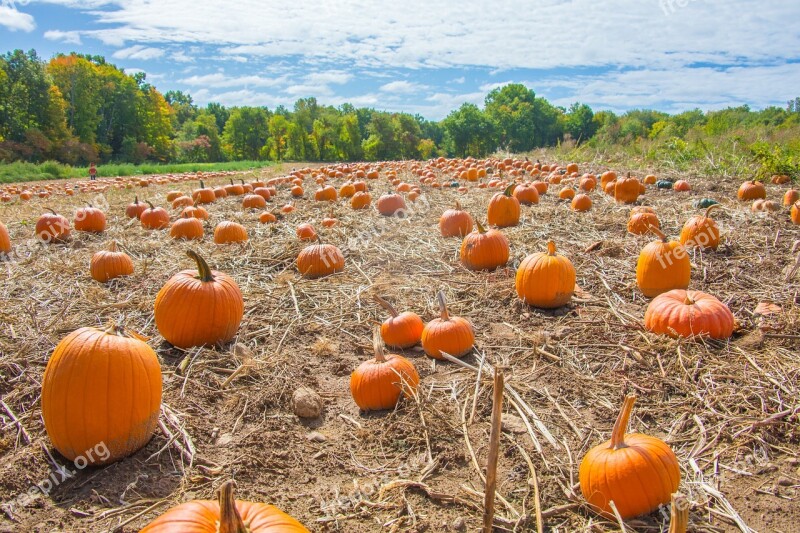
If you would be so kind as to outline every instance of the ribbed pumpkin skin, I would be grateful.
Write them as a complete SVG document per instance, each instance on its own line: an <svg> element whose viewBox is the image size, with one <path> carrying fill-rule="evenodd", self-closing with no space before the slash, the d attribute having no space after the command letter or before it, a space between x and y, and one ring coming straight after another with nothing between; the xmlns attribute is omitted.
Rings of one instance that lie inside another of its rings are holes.
<svg viewBox="0 0 800 533"><path fill-rule="evenodd" d="M468 269L474 271L486 270L490 271L504 265L508 262L510 252L508 239L502 232L492 229L482 232L480 227L476 230L470 233L463 239L460 251L460 262Z"/></svg>
<svg viewBox="0 0 800 533"><path fill-rule="evenodd" d="M800 226L800 200L791 207L790 212L790 217L793 223Z"/></svg>
<svg viewBox="0 0 800 533"><path fill-rule="evenodd" d="M548 252L535 253L528 256L522 261L517 270L515 278L515 287L519 298L529 305L545 309L561 307L570 301L574 292L576 273L573 265L567 258L555 253L555 245L550 246L552 242L548 244Z"/></svg>
<svg viewBox="0 0 800 533"><path fill-rule="evenodd" d="M669 446L658 438L636 433L624 435L627 447L616 450L610 448L610 440L590 450L581 462L579 477L582 494L589 504L606 514L613 516L613 512L608 504L609 500L613 500L622 518L627 519L649 513L670 500L671 493L678 489L680 481L680 471L677 459Z"/></svg>
<svg viewBox="0 0 800 533"><path fill-rule="evenodd" d="M462 237L470 233L473 228L473 221L471 216L466 212L462 210L457 205L456 209L447 209L441 216L439 222L440 233L444 237Z"/></svg>
<svg viewBox="0 0 800 533"><path fill-rule="evenodd" d="M571 203L571 208L576 211L583 212L590 210L592 206L592 202L591 198L587 195L582 193L578 193L573 199Z"/></svg>
<svg viewBox="0 0 800 533"><path fill-rule="evenodd" d="M800 201L800 191L793 189L789 189L784 195L782 205L785 206L793 206L796 202Z"/></svg>
<svg viewBox="0 0 800 533"><path fill-rule="evenodd" d="M409 395L410 391L404 389L402 385L404 381L411 390L416 390L419 382L419 376L413 363L400 355L387 354L384 361L380 361L376 358L361 363L351 375L350 386L352 396L357 405L363 411L391 409L395 407L402 393Z"/></svg>
<svg viewBox="0 0 800 533"><path fill-rule="evenodd" d="M201 220L187 215L185 218L180 218L173 223L170 230L170 235L173 239L196 240L202 239L204 235L204 229Z"/></svg>
<svg viewBox="0 0 800 533"><path fill-rule="evenodd" d="M177 506L171 509L143 528L139 533L217 533L220 516L220 506L217 501L205 500L194 500ZM308 533L307 529L298 521L272 505L248 501L236 500L235 504L250 533Z"/></svg>
<svg viewBox="0 0 800 533"><path fill-rule="evenodd" d="M104 442L110 454L104 462L95 455L94 465L107 464L132 454L149 442L156 427L160 408L162 392L161 370L156 354L147 344L140 340L86 327L69 334L57 345L47 364L42 381L42 414L47 433L55 448L67 459L74 460L85 453Z"/></svg>
<svg viewBox="0 0 800 533"><path fill-rule="evenodd" d="M402 196L398 194L385 194L380 197L376 203L376 207L379 213L384 216L394 216L399 211L406 211L406 205Z"/></svg>
<svg viewBox="0 0 800 533"><path fill-rule="evenodd" d="M134 218L138 219L142 213L147 209L147 205L143 203L139 203L138 198L139 197L135 197L135 201L126 207L126 216L129 218Z"/></svg>
<svg viewBox="0 0 800 533"><path fill-rule="evenodd" d="M111 250L102 250L95 253L91 259L90 268L91 277L98 282L105 283L112 279L133 274L134 268L132 259L126 253L116 251L116 246L114 245Z"/></svg>
<svg viewBox="0 0 800 533"><path fill-rule="evenodd" d="M316 244L307 247L302 250L298 256L297 261L297 267L303 277L313 279L329 275L344 270L344 257L341 251L336 246L329 244Z"/></svg>
<svg viewBox="0 0 800 533"><path fill-rule="evenodd" d="M351 197L351 209L365 209L371 205L371 196L369 192L363 191L358 191Z"/></svg>
<svg viewBox="0 0 800 533"><path fill-rule="evenodd" d="M637 200L641 190L639 181L632 177L624 178L619 178L615 183L614 188L614 195L615 201L625 203L633 203Z"/></svg>
<svg viewBox="0 0 800 533"><path fill-rule="evenodd" d="M99 209L92 207L86 207L77 210L74 219L74 227L76 231L99 233L104 232L106 228L106 218L104 213Z"/></svg>
<svg viewBox="0 0 800 533"><path fill-rule="evenodd" d="M260 195L256 194L249 194L244 196L242 203L242 207L246 209L260 209L266 207L266 199Z"/></svg>
<svg viewBox="0 0 800 533"><path fill-rule="evenodd" d="M474 345L474 333L471 323L466 319L459 317L449 317L448 321L438 318L431 321L424 327L421 338L421 342L424 350L427 355L436 359L443 359L441 352L443 351L455 357L461 357L469 352Z"/></svg>
<svg viewBox="0 0 800 533"><path fill-rule="evenodd" d="M10 236L6 227L1 221L0 223L0 260L2 260L4 255L10 254L12 249L11 241Z"/></svg>
<svg viewBox="0 0 800 533"><path fill-rule="evenodd" d="M675 289L658 296L651 301L646 311L644 321L645 327L654 333L668 335L674 337L706 336L716 339L727 339L732 335L735 322L734 316L726 305L713 296L700 291L688 291L680 289Z"/></svg>
<svg viewBox="0 0 800 533"><path fill-rule="evenodd" d="M186 348L227 342L233 338L238 330L243 314L243 298L237 283L226 274L215 271L209 271L214 280L204 281L198 273L198 269L187 269L176 274L166 282L156 297L154 308L156 327L163 337L171 344L180 348Z"/></svg>
<svg viewBox="0 0 800 533"><path fill-rule="evenodd" d="M153 230L164 229L170 225L170 217L168 212L164 209L160 207L151 207L142 212L139 218L143 228Z"/></svg>
<svg viewBox="0 0 800 533"><path fill-rule="evenodd" d="M657 229L660 229L660 223L657 216L653 213L645 212L637 212L630 215L627 226L628 233L639 235L647 234L652 226Z"/></svg>
<svg viewBox="0 0 800 533"><path fill-rule="evenodd" d="M701 215L696 215L690 218L683 227L680 236L680 243L688 247L698 247L715 250L718 248L720 241L720 234L719 229L715 221L708 217L708 210L705 216Z"/></svg>
<svg viewBox="0 0 800 533"><path fill-rule="evenodd" d="M57 242L62 242L70 237L70 225L66 218L60 215L53 213L44 213L37 221L35 228L35 232L39 240L44 243Z"/></svg>
<svg viewBox="0 0 800 533"><path fill-rule="evenodd" d="M737 192L738 199L744 201L749 201L759 199L766 199L766 190L763 184L757 181L748 181L741 184Z"/></svg>
<svg viewBox="0 0 800 533"><path fill-rule="evenodd" d="M383 341L387 346L398 348L407 348L419 344L424 325L420 317L415 313L409 311L405 311L394 317L390 317L383 322L380 330Z"/></svg>
<svg viewBox="0 0 800 533"><path fill-rule="evenodd" d="M691 275L691 265L689 256L684 247L677 241L664 242L660 239L646 245L640 253L637 263L637 285L645 296L654 297L673 289L685 289L689 286Z"/></svg>
<svg viewBox="0 0 800 533"><path fill-rule="evenodd" d="M504 192L495 194L490 201L487 212L487 220L490 225L501 228L506 227L515 226L519 224L520 214L520 202L512 194L513 184Z"/></svg>
<svg viewBox="0 0 800 533"><path fill-rule="evenodd" d="M217 244L225 244L239 242L244 242L248 240L247 231L244 226L234 222L227 221L223 221L216 226L214 232L214 242Z"/></svg>
<svg viewBox="0 0 800 533"><path fill-rule="evenodd" d="M520 204L527 205L538 204L540 199L539 194L536 188L532 186L526 186L522 185L515 188L513 192L513 196L518 200Z"/></svg>

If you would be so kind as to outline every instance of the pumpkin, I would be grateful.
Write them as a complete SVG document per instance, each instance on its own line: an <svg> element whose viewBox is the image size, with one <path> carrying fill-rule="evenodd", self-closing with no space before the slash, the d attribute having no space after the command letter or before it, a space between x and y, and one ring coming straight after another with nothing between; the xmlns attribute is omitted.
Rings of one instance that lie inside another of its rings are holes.
<svg viewBox="0 0 800 533"><path fill-rule="evenodd" d="M538 190L532 186L520 185L513 189L513 195L521 205L527 205L538 204L540 199Z"/></svg>
<svg viewBox="0 0 800 533"><path fill-rule="evenodd" d="M202 220L209 220L209 215L208 211L204 208L200 206L188 206L183 209L181 213L181 217L188 216L196 218Z"/></svg>
<svg viewBox="0 0 800 533"><path fill-rule="evenodd" d="M614 171L607 171L601 174L600 179L601 188L605 191L605 188L608 184L616 181L618 177L617 173Z"/></svg>
<svg viewBox="0 0 800 533"><path fill-rule="evenodd" d="M174 507L143 528L139 533L308 533L307 529L295 519L272 505L234 499L234 482L229 480L220 486L218 501L204 500L193 500Z"/></svg>
<svg viewBox="0 0 800 533"><path fill-rule="evenodd" d="M45 208L51 213L45 213L38 218L35 228L35 231L38 239L44 243L57 242L55 243L66 241L70 236L70 225L66 218L58 214L50 208Z"/></svg>
<svg viewBox="0 0 800 533"><path fill-rule="evenodd" d="M263 196L256 194L248 194L244 196L242 203L242 207L245 209L262 209L266 207L266 200Z"/></svg>
<svg viewBox="0 0 800 533"><path fill-rule="evenodd" d="M588 192L594 191L597 185L597 179L592 175L584 175L581 179L579 183L579 187L581 191Z"/></svg>
<svg viewBox="0 0 800 533"><path fill-rule="evenodd" d="M690 283L691 273L690 258L684 247L677 241L668 242L665 235L655 227L650 230L660 238L648 244L641 250L637 263L637 285L644 295L648 297L653 297L673 289L686 289Z"/></svg>
<svg viewBox="0 0 800 533"><path fill-rule="evenodd" d="M317 236L318 242L303 249L298 256L297 261L297 266L299 271L303 277L313 279L330 275L334 273L341 272L344 268L344 257L340 249L334 245L321 243Z"/></svg>
<svg viewBox="0 0 800 533"><path fill-rule="evenodd" d="M780 205L776 202L772 200L764 200L762 206L762 210L764 211L775 212L779 210L780 209Z"/></svg>
<svg viewBox="0 0 800 533"><path fill-rule="evenodd" d="M216 201L217 197L214 190L209 188L206 188L203 181L200 179L200 188L193 191L192 196L195 203L200 205L213 203Z"/></svg>
<svg viewBox="0 0 800 533"><path fill-rule="evenodd" d="M338 194L340 198L351 198L356 192L355 185L351 182L347 182L341 186Z"/></svg>
<svg viewBox="0 0 800 533"><path fill-rule="evenodd" d="M376 203L376 207L379 213L384 216L405 216L406 205L402 196L398 194L386 193L380 197ZM354 199L358 195L354 195Z"/></svg>
<svg viewBox="0 0 800 533"><path fill-rule="evenodd" d="M571 204L571 208L576 211L582 212L589 211L592 206L592 202L591 198L587 195L582 193L578 193L572 200Z"/></svg>
<svg viewBox="0 0 800 533"><path fill-rule="evenodd" d="M262 186L253 188L253 194L260 196L266 201L270 200L273 196L269 188Z"/></svg>
<svg viewBox="0 0 800 533"><path fill-rule="evenodd" d="M785 174L780 174L782 175L773 175L771 178L771 183L776 184L785 184L789 182L791 178L789 176Z"/></svg>
<svg viewBox="0 0 800 533"><path fill-rule="evenodd" d="M531 186L536 189L539 195L540 196L546 194L549 186L547 182L538 180L533 182L532 181Z"/></svg>
<svg viewBox="0 0 800 533"><path fill-rule="evenodd" d="M649 174L644 177L643 182L644 184L649 185L656 184L657 180L656 176L652 174Z"/></svg>
<svg viewBox="0 0 800 533"><path fill-rule="evenodd" d="M174 199L171 204L173 209L182 209L186 207L194 206L194 200L187 196L182 195Z"/></svg>
<svg viewBox="0 0 800 533"><path fill-rule="evenodd" d="M144 446L151 438L157 425L162 395L162 380L160 364L154 351L135 333L129 333L122 326L112 325L104 330L88 327L81 328L71 333L59 342L49 359L42 379L41 412L48 437L58 452L70 461L81 460L96 466L110 463L132 454ZM88 456L102 444L108 450L108 454Z"/></svg>
<svg viewBox="0 0 800 533"><path fill-rule="evenodd" d="M357 191L352 197L350 202L352 209L364 209L370 206L371 202L371 196L369 192L363 191Z"/></svg>
<svg viewBox="0 0 800 533"><path fill-rule="evenodd" d="M614 186L614 195L615 201L629 204L635 202L640 194L640 182L635 178L631 177L630 172L627 177L617 179Z"/></svg>
<svg viewBox="0 0 800 533"><path fill-rule="evenodd" d="M404 349L415 345L419 343L424 325L420 317L415 313L408 311L398 313L390 303L376 294L373 299L392 315L381 324L380 331L383 341L387 346Z"/></svg>
<svg viewBox="0 0 800 533"><path fill-rule="evenodd" d="M791 190L787 190L783 197L783 206L791 206L797 202L800 198L800 191L793 189L789 189Z"/></svg>
<svg viewBox="0 0 800 533"><path fill-rule="evenodd" d="M496 193L489 202L487 213L488 224L500 228L514 226L518 225L520 217L520 201L512 195L516 184L512 183L501 193Z"/></svg>
<svg viewBox="0 0 800 533"><path fill-rule="evenodd" d="M235 222L227 221L218 223L214 230L214 242L217 244L225 244L242 242L246 242L248 239L247 231L245 227Z"/></svg>
<svg viewBox="0 0 800 533"><path fill-rule="evenodd" d="M466 212L461 209L460 203L456 200L455 208L446 210L441 216L439 222L440 233L444 237L453 237L457 236L462 237L470 233L473 228L473 221L471 216Z"/></svg>
<svg viewBox="0 0 800 533"><path fill-rule="evenodd" d="M176 199L184 195L181 191L171 191L167 193L166 198L167 202L172 202Z"/></svg>
<svg viewBox="0 0 800 533"><path fill-rule="evenodd" d="M77 209L74 219L74 227L76 231L99 233L105 232L106 226L106 219L105 215L101 210L88 205L89 206Z"/></svg>
<svg viewBox="0 0 800 533"><path fill-rule="evenodd" d="M569 259L556 253L556 244L550 240L547 244L548 249L546 253L542 252L532 254L524 258L517 270L515 278L515 286L518 297L531 306L548 309L561 307L570 301L574 292L576 277L575 269Z"/></svg>
<svg viewBox="0 0 800 533"><path fill-rule="evenodd" d="M737 192L738 199L742 201L749 201L759 199L766 199L766 190L763 184L758 181L752 180L742 183Z"/></svg>
<svg viewBox="0 0 800 533"><path fill-rule="evenodd" d="M140 221L143 228L152 230L163 229L170 225L170 217L168 212L164 209L160 207L156 207L148 201L149 208L142 212L140 216Z"/></svg>
<svg viewBox="0 0 800 533"><path fill-rule="evenodd" d="M471 351L474 345L474 333L472 325L468 320L455 316L450 316L445 303L444 294L440 291L437 295L440 311L440 317L428 322L423 329L421 337L421 343L424 350L427 355L436 359L442 359L442 351L454 357L462 357Z"/></svg>
<svg viewBox="0 0 800 533"><path fill-rule="evenodd" d="M98 282L105 283L112 279L133 274L134 270L134 266L131 258L123 252L118 252L116 242L112 240L107 251L99 251L92 255L90 266L91 277Z"/></svg>
<svg viewBox="0 0 800 533"><path fill-rule="evenodd" d="M718 203L710 206L706 210L705 215L696 215L692 217L686 222L681 231L680 238L680 243L689 248L698 247L704 249L709 249L716 250L719 245L720 239L720 234L719 229L715 221L709 217L710 212L714 209L719 207Z"/></svg>
<svg viewBox="0 0 800 533"><path fill-rule="evenodd" d="M678 192L687 192L691 190L691 186L690 185L687 181L683 180L677 180L674 184L672 189Z"/></svg>
<svg viewBox="0 0 800 533"><path fill-rule="evenodd" d="M322 187L315 192L315 201L336 201L337 197L337 192L335 188L329 185Z"/></svg>
<svg viewBox="0 0 800 533"><path fill-rule="evenodd" d="M636 397L628 394L625 399L609 440L590 449L582 459L579 470L580 490L591 507L608 517L614 516L610 503L612 501L623 520L649 513L670 501L672 493L677 490L680 482L680 468L677 458L671 448L659 438L637 433L625 434Z"/></svg>
<svg viewBox="0 0 800 533"><path fill-rule="evenodd" d="M632 211L627 224L627 232L637 235L643 235L649 232L651 227L658 229L660 229L660 223L656 214L649 212L634 212Z"/></svg>
<svg viewBox="0 0 800 533"><path fill-rule="evenodd" d="M790 213L790 218L793 223L800 226L800 200L791 206Z"/></svg>
<svg viewBox="0 0 800 533"><path fill-rule="evenodd" d="M11 241L10 236L6 227L1 221L0 224L0 260L6 259L11 253L12 249Z"/></svg>
<svg viewBox="0 0 800 533"><path fill-rule="evenodd" d="M147 206L143 203L138 202L138 196L135 196L134 202L130 204L126 207L126 216L129 218L134 218L138 219L143 211L147 209Z"/></svg>
<svg viewBox="0 0 800 533"><path fill-rule="evenodd" d="M715 200L710 198L703 198L692 203L695 208L706 209L712 205L716 205L719 203Z"/></svg>
<svg viewBox="0 0 800 533"><path fill-rule="evenodd" d="M659 180L655 183L658 189L670 190L672 189L674 185L672 181L668 180Z"/></svg>
<svg viewBox="0 0 800 533"><path fill-rule="evenodd" d="M276 222L277 218L275 215L269 212L264 212L259 215L259 222L264 223L271 223Z"/></svg>
<svg viewBox="0 0 800 533"><path fill-rule="evenodd" d="M179 348L186 348L227 342L235 336L243 315L243 299L239 287L233 279L226 274L211 270L205 260L194 251L190 250L186 253L196 262L197 268L184 270L172 276L164 285L156 296L154 310L156 327L167 342Z"/></svg>
<svg viewBox="0 0 800 533"><path fill-rule="evenodd" d="M393 354L385 355L382 340L376 328L373 338L375 358L363 362L351 373L350 388L353 399L361 411L365 411L391 409L395 407L401 395L410 397L415 394L419 381L419 376L413 363L400 355Z"/></svg>
<svg viewBox="0 0 800 533"><path fill-rule="evenodd" d="M225 198L229 195L228 194L224 187L218 187L214 189L215 198L219 199L221 198Z"/></svg>
<svg viewBox="0 0 800 533"><path fill-rule="evenodd" d="M707 336L714 339L727 339L732 335L734 328L734 316L726 305L713 296L700 291L689 291L681 289L675 289L659 295L650 302L646 311L644 322L646 328L652 332L676 337Z"/></svg>
<svg viewBox="0 0 800 533"><path fill-rule="evenodd" d="M575 195L575 190L570 187L563 187L559 192L559 196L558 194L559 199L564 200L571 200L573 199Z"/></svg>
<svg viewBox="0 0 800 533"><path fill-rule="evenodd" d="M313 241L317 239L317 234L312 224L304 223L297 226L296 231L297 237L302 241Z"/></svg>
<svg viewBox="0 0 800 533"><path fill-rule="evenodd" d="M331 214L330 216L323 218L321 222L322 226L326 228L330 228L338 224L338 220Z"/></svg>
<svg viewBox="0 0 800 533"><path fill-rule="evenodd" d="M194 240L199 240L203 238L204 234L204 230L203 225L200 219L184 214L182 218L177 219L172 225L170 229L170 235L173 239Z"/></svg>
<svg viewBox="0 0 800 533"><path fill-rule="evenodd" d="M239 195L243 195L245 191L243 184L234 184L233 180L229 179L231 185L225 185L224 189L228 195L233 195L237 196Z"/></svg>
<svg viewBox="0 0 800 533"><path fill-rule="evenodd" d="M460 260L464 267L472 271L483 270L493 270L507 263L510 255L509 242L506 236L500 231L493 229L486 231L479 221L477 221L477 229L468 234L463 240L460 250Z"/></svg>

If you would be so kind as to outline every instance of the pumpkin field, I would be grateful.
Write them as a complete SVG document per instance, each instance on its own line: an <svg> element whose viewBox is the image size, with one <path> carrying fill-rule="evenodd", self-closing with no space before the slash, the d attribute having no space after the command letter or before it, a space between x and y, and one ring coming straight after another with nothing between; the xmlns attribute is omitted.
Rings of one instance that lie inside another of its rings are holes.
<svg viewBox="0 0 800 533"><path fill-rule="evenodd" d="M285 164L254 170L21 183L0 187L0 531L172 532L207 531L459 531L494 531L796 532L800 511L800 198L789 178L721 180L654 169L611 168L600 161L555 161L543 150L538 155L326 165Z"/></svg>

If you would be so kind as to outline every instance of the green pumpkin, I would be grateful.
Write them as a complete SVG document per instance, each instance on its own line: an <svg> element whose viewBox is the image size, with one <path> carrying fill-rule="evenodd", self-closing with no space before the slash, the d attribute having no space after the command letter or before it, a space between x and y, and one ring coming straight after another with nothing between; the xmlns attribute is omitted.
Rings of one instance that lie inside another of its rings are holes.
<svg viewBox="0 0 800 533"><path fill-rule="evenodd" d="M709 198L703 198L694 202L694 208L705 209L713 205L719 204L716 200Z"/></svg>
<svg viewBox="0 0 800 533"><path fill-rule="evenodd" d="M673 187L673 182L672 182L668 180L658 180L656 184L658 189L672 189Z"/></svg>

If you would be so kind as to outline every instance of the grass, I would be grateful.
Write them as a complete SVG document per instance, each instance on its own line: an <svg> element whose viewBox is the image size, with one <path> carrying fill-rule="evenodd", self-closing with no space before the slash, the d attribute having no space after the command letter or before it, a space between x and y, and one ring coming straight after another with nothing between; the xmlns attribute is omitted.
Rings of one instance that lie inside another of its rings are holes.
<svg viewBox="0 0 800 533"><path fill-rule="evenodd" d="M228 171L238 171L273 166L275 162L259 161L231 161L233 162L205 163L155 164L144 164L138 165L127 163L101 165L97 167L97 177L108 177L170 173ZM13 183L34 181L68 179L73 178L89 178L88 167L75 167L52 161L47 161L39 164L23 162L17 162L6 164L0 164L0 183Z"/></svg>

